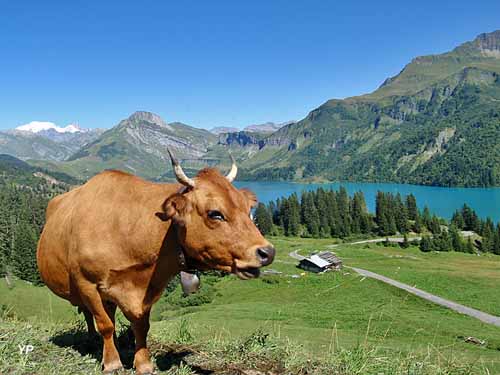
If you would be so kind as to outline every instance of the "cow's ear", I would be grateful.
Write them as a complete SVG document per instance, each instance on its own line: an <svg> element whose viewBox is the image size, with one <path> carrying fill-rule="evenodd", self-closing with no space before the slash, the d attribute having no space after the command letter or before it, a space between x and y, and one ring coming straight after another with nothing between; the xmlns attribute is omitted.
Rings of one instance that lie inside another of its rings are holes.
<svg viewBox="0 0 500 375"><path fill-rule="evenodd" d="M182 217L190 210L190 203L184 195L180 194L175 194L167 199L164 203L163 206L164 213L167 220L182 221Z"/></svg>
<svg viewBox="0 0 500 375"><path fill-rule="evenodd" d="M239 191L246 197L249 202L251 208L255 207L257 205L258 201L256 195L251 191L247 189L244 188Z"/></svg>

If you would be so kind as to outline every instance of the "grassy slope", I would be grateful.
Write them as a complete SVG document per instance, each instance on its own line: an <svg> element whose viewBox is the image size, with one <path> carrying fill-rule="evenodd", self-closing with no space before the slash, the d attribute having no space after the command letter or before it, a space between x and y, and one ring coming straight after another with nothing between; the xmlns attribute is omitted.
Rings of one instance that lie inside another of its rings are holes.
<svg viewBox="0 0 500 375"><path fill-rule="evenodd" d="M500 317L500 294L498 290L500 283L500 257L492 255L480 256L467 254L449 253L423 253L415 248L408 249L386 248L371 244L369 249L364 246L341 247L337 252L351 265L365 268L451 300L495 315Z"/></svg>
<svg viewBox="0 0 500 375"><path fill-rule="evenodd" d="M214 345L237 340L241 337L247 337L260 328L283 345L289 340L304 347L299 353L302 359L309 357L326 361L332 359L332 348L351 350L359 344L377 348L377 355L386 358L407 358L408 354L426 357L424 363L445 364L452 355L458 355L460 364L476 364L474 375L487 367L491 373L500 373L500 329L440 307L381 283L347 272L319 275L308 274L297 279L284 276L267 278L244 282L228 276L218 283L215 299L211 304L170 310L160 301L155 307L152 337L171 343L183 319L187 319L195 341L203 343L205 352L211 352ZM417 251L375 247L370 250L362 247L342 246L336 250L345 260L346 264L357 265L413 284L410 279L414 275L418 287L463 303L488 300L495 312L500 304L491 285L499 278L500 269L496 259L485 257L474 257L462 254L422 254ZM8 292L3 281L0 285L0 304L12 305L14 312L24 319L48 321L71 321L75 315L68 303L52 297L52 315L49 308L49 295L47 290L20 284ZM280 252L272 267L288 275L301 273L295 267L296 262L287 255L290 250L300 249L302 253L326 248L333 240L320 240L273 238ZM462 336L474 336L488 341L484 348L463 342ZM476 272L475 282L468 282L467 272L459 272L468 263ZM424 275L427 268L432 276L441 269L439 279L443 285ZM418 373L441 373L436 369L429 372L413 372ZM407 272L402 272L403 266L408 266ZM379 361L372 357L370 364ZM164 320L156 321L162 315ZM484 307L468 303L474 307ZM396 273L397 266L402 268Z"/></svg>
<svg viewBox="0 0 500 375"><path fill-rule="evenodd" d="M233 279L226 279L218 285L218 295L212 304L194 308L187 308L179 311L190 314L190 318L197 327L198 335L211 336L222 330L237 335L246 334L259 325L271 330L279 336L299 340L310 350L322 351L330 345L332 332L335 327L341 345L351 347L364 338L369 326L368 342L377 343L390 350L426 351L430 345L458 351L471 362L480 357L487 361L496 361L494 367L500 371L500 363L497 349L500 345L500 329L486 325L474 319L463 316L373 280L360 278L357 274L330 273L323 275L308 275L299 279L283 278L276 284L269 284L260 279L242 283ZM288 274L299 274L294 261L286 255L292 248L318 250L332 242L324 240L306 240L274 238L281 253L272 268ZM490 344L488 349L474 347L459 340L459 336L472 336L486 338ZM462 284L457 291L470 287L477 293L481 293L483 286ZM169 326L172 321L163 321L160 325ZM174 312L171 316L175 320L179 312ZM342 256L347 257L347 250L342 250ZM484 280L484 287L489 284L490 280ZM488 295L492 294L491 290L483 292ZM454 284L455 280L451 278L449 284ZM352 262L346 258L347 265ZM445 272L443 279L449 274Z"/></svg>
<svg viewBox="0 0 500 375"><path fill-rule="evenodd" d="M386 247L373 244L349 245L341 244L332 250L341 256L345 264L362 268L372 271L419 288L442 297L495 315L500 316L500 294L497 289L500 284L500 257L493 255L484 255L480 256L453 252L438 252L424 253L415 247L404 249L397 247ZM278 246L299 248L301 254L306 255L312 251L329 248L334 242L329 239L295 239L277 238L273 240Z"/></svg>
<svg viewBox="0 0 500 375"><path fill-rule="evenodd" d="M78 316L76 310L66 301L53 294L47 287L35 287L23 281L17 280L11 280L10 288L3 277L0 281L0 307L8 313L12 312L20 319L34 322L36 321L44 323L65 323L72 322Z"/></svg>

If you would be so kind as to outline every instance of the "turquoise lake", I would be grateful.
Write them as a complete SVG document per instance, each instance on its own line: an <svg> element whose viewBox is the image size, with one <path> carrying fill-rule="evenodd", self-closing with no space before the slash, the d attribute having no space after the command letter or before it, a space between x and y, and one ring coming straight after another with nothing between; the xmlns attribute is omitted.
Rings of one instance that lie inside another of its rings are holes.
<svg viewBox="0 0 500 375"><path fill-rule="evenodd" d="M357 191L363 191L370 212L374 212L375 206L375 198L377 191L399 193L404 196L411 193L416 197L418 205L422 209L426 204L431 211L439 216L449 219L455 210L459 208L465 203L472 207L481 218L491 217L496 222L500 222L500 188L451 188L385 183L348 183L305 184L285 182L265 182L241 181L234 184L239 187L244 187L253 191L261 202L268 202L282 196L288 196L294 192L299 193L304 190L314 190L320 187L337 190L340 186L344 186L350 195Z"/></svg>

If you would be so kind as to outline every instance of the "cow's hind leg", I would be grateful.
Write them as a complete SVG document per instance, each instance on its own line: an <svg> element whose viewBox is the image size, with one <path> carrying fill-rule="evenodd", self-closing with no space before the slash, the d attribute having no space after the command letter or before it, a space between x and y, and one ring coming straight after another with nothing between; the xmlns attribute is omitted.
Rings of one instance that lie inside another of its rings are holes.
<svg viewBox="0 0 500 375"><path fill-rule="evenodd" d="M150 358L149 352L147 348L147 335L150 327L149 320L150 311L146 311L142 316L137 319L131 319L133 332L135 337L135 347L134 366L138 374L144 375L153 373L154 368Z"/></svg>
<svg viewBox="0 0 500 375"><path fill-rule="evenodd" d="M88 333L90 337L94 337L97 334L94 323L94 319L92 313L85 307L80 307L80 310L83 312L87 326Z"/></svg>
<svg viewBox="0 0 500 375"><path fill-rule="evenodd" d="M114 313L117 307L113 304L104 304L94 284L89 284L82 287L81 285L81 294L85 304L94 317L97 325L97 329L103 338L103 369L106 374L123 368L119 355L114 343L114 335L115 331L114 318Z"/></svg>

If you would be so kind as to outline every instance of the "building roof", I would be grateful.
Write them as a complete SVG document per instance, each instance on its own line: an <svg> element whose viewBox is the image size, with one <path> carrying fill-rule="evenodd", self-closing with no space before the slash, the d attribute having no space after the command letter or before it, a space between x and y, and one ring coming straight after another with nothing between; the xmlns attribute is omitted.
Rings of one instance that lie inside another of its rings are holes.
<svg viewBox="0 0 500 375"><path fill-rule="evenodd" d="M300 263L305 262L310 263L321 269L324 269L333 266L337 267L337 266L342 264L341 259L334 254L328 251L315 254L311 255L309 258L305 258L300 261Z"/></svg>
<svg viewBox="0 0 500 375"><path fill-rule="evenodd" d="M335 255L335 254L331 252L326 251L318 254L316 255L320 258L326 261L330 264L337 264L342 263L342 260Z"/></svg>
<svg viewBox="0 0 500 375"><path fill-rule="evenodd" d="M323 259L317 255L312 255L311 257L306 260L308 260L317 266L321 268L328 267L331 263Z"/></svg>

